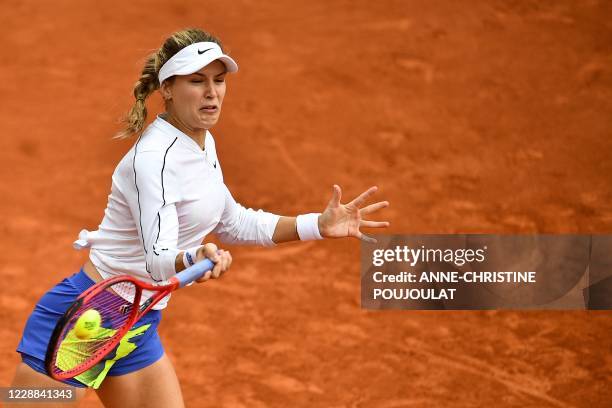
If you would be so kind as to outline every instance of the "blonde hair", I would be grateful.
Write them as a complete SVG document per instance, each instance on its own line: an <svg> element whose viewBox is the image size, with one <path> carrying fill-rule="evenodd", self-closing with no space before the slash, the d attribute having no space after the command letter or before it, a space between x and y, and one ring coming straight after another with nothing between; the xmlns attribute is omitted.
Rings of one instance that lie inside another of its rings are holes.
<svg viewBox="0 0 612 408"><path fill-rule="evenodd" d="M215 42L223 49L221 42L211 34L196 28L188 28L174 33L165 40L161 48L147 57L140 77L134 86L133 92L135 99L135 103L123 119L124 128L114 137L123 139L134 135L138 135L143 129L147 116L146 100L155 90L159 89L160 85L158 79L158 74L161 67L174 55L185 47L198 42ZM173 77L166 80L171 81Z"/></svg>

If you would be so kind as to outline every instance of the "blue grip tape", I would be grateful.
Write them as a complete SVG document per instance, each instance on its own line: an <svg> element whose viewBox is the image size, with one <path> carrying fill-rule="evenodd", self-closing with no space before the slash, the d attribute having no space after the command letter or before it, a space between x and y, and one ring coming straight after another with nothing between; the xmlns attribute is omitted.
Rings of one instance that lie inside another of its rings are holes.
<svg viewBox="0 0 612 408"><path fill-rule="evenodd" d="M214 268L214 263L208 259L205 259L186 269L175 275L175 276L179 281L179 287L183 287L188 284L198 279L203 276L206 272Z"/></svg>

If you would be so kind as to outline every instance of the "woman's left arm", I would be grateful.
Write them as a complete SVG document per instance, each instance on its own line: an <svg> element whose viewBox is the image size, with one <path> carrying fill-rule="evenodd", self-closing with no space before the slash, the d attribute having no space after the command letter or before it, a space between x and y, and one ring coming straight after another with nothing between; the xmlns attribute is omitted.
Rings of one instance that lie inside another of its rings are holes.
<svg viewBox="0 0 612 408"><path fill-rule="evenodd" d="M375 240L361 232L361 227L372 228L384 228L390 226L388 221L371 221L364 217L388 206L389 202L383 201L364 206L368 198L377 191L377 187L371 187L353 200L345 204L340 203L342 191L338 185L334 185L332 197L324 211L316 218L318 230L322 238L331 238L354 237L369 242L375 242ZM276 225L273 236L272 241L277 244L301 239L298 229L297 217L289 217L281 216ZM311 220L316 219L311 215Z"/></svg>

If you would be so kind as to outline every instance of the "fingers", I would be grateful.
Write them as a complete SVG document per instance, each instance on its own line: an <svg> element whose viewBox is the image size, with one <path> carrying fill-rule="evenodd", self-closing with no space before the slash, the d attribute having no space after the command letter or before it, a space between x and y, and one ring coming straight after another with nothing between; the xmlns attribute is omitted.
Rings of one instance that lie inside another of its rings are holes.
<svg viewBox="0 0 612 408"><path fill-rule="evenodd" d="M219 278L222 274L228 270L232 262L231 254L227 251L223 250L219 250L217 253L218 257L214 269L213 267L211 278L215 279Z"/></svg>
<svg viewBox="0 0 612 408"><path fill-rule="evenodd" d="M360 227L373 228L384 228L389 227L390 223L386 221L380 221L360 220ZM377 241L376 239L359 231L354 235L354 236L362 241L369 243L376 243Z"/></svg>
<svg viewBox="0 0 612 408"><path fill-rule="evenodd" d="M202 254L202 260L204 257L211 260L215 264L212 270L205 273L204 276L196 281L200 283L212 279L217 279L222 275L230 268L232 261L232 257L229 251L217 249L216 245L209 243L202 246L198 252L198 260L200 260L200 254Z"/></svg>
<svg viewBox="0 0 612 408"><path fill-rule="evenodd" d="M207 271L202 277L196 280L197 283L200 283L210 279L212 272L213 271Z"/></svg>
<svg viewBox="0 0 612 408"><path fill-rule="evenodd" d="M390 226L389 222L383 221L375 221L361 220L360 223L360 227L373 228L384 228Z"/></svg>
<svg viewBox="0 0 612 408"><path fill-rule="evenodd" d="M332 197L329 203L330 206L335 207L339 206L340 205L341 195L342 195L340 186L336 185L333 185Z"/></svg>
<svg viewBox="0 0 612 408"><path fill-rule="evenodd" d="M361 216L366 215L377 211L383 208L385 208L389 206L389 202L387 201L381 201L383 202L378 202L367 206L361 209L360 212Z"/></svg>
<svg viewBox="0 0 612 408"><path fill-rule="evenodd" d="M361 207L367 199L367 198L373 194L378 190L378 186L373 186L361 194L359 196L349 203L346 205L353 205L357 207Z"/></svg>
<svg viewBox="0 0 612 408"><path fill-rule="evenodd" d="M360 232L355 236L362 241L369 243L376 243L377 241L376 239Z"/></svg>
<svg viewBox="0 0 612 408"><path fill-rule="evenodd" d="M197 253L197 257L198 261L205 259L203 258L207 258L209 259L215 263L217 262L217 253L218 249L216 245L213 243L207 243L200 247Z"/></svg>

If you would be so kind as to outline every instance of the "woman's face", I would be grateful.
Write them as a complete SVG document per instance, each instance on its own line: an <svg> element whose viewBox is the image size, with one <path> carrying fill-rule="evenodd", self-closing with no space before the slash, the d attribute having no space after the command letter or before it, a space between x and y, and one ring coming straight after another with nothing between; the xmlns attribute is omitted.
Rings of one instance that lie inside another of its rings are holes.
<svg viewBox="0 0 612 408"><path fill-rule="evenodd" d="M176 75L172 81L164 81L162 88L162 94L166 100L166 110L173 120L177 122L182 131L188 134L195 134L203 130L213 127L218 121L226 89L225 77L226 73L225 65L220 61L216 60L197 72L189 75Z"/></svg>

